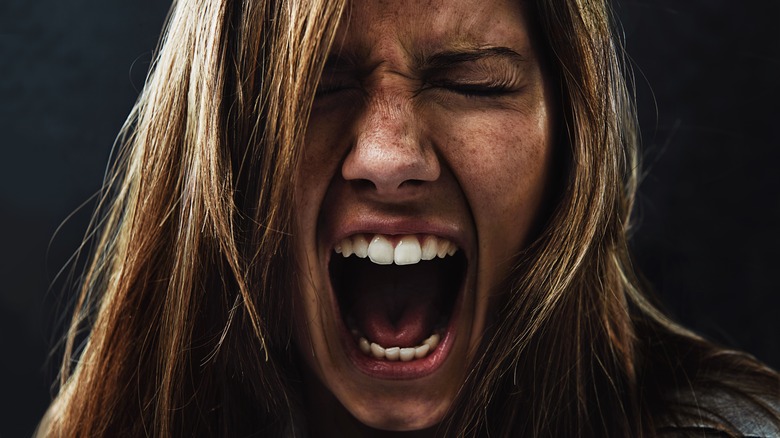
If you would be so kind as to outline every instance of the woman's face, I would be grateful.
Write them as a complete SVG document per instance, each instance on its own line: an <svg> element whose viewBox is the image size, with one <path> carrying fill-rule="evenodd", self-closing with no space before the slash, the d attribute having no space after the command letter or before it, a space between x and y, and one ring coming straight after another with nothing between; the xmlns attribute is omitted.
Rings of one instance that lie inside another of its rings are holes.
<svg viewBox="0 0 780 438"><path fill-rule="evenodd" d="M388 430L414 430L440 422L464 380L475 349L495 312L494 288L505 278L516 254L525 246L541 208L552 162L551 96L529 33L529 25L519 1L472 0L371 0L353 2L341 25L321 81L308 126L305 149L296 187L296 253L299 294L296 304L297 347L312 372L352 415L365 425Z"/></svg>

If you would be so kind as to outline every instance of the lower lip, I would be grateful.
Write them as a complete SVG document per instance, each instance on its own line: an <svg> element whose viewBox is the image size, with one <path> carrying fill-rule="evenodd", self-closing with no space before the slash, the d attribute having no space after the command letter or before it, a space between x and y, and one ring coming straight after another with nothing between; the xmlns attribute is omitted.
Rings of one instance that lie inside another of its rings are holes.
<svg viewBox="0 0 780 438"><path fill-rule="evenodd" d="M346 353L354 365L363 373L375 378L393 380L410 380L424 377L433 373L444 363L454 344L456 328L464 293L464 288L467 283L464 279L454 305L445 333L441 334L442 338L436 348L424 358L411 360L407 362L400 361L391 361L384 359L377 359L362 352L358 347L357 343L341 317L337 302L335 304L341 320L341 335Z"/></svg>

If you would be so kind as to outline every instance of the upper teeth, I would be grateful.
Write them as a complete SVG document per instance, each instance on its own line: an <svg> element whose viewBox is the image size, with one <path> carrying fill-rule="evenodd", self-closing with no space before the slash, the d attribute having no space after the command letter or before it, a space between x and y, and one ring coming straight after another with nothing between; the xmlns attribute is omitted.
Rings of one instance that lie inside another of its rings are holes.
<svg viewBox="0 0 780 438"><path fill-rule="evenodd" d="M379 234L374 235L369 242L366 235L358 234L344 239L336 245L334 249L336 253L340 253L344 257L348 257L353 254L361 258L368 258L376 264L385 265L391 264L402 265L415 264L423 260L431 260L436 257L443 258L448 255L454 255L457 250L457 246L448 240L443 238L429 235L425 236L405 235L396 240L395 246L391 237Z"/></svg>

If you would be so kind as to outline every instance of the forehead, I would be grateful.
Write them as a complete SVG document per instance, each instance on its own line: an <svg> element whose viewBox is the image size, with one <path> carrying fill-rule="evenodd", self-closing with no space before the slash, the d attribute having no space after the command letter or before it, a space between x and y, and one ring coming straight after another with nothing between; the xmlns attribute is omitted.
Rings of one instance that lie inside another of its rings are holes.
<svg viewBox="0 0 780 438"><path fill-rule="evenodd" d="M494 46L510 47L520 52L527 52L530 47L527 21L519 1L494 0L352 0L340 26L334 50L347 51L352 55L361 58L386 58L391 54L421 57L443 50L471 49Z"/></svg>

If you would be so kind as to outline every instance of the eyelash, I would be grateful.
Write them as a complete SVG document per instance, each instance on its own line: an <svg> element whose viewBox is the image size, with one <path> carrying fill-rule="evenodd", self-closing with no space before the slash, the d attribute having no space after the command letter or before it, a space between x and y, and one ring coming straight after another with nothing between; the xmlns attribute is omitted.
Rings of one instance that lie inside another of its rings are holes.
<svg viewBox="0 0 780 438"><path fill-rule="evenodd" d="M452 83L448 84L440 85L440 87L452 92L468 97L477 98L483 98L498 97L509 93L513 91L509 85L504 83L490 84L465 84Z"/></svg>
<svg viewBox="0 0 780 438"><path fill-rule="evenodd" d="M470 98L492 98L499 97L516 91L509 83L502 81L503 82L487 83L483 84L479 83L462 83L451 81L431 82L422 89L440 89ZM315 98L320 98L356 88L350 84L338 83L332 85L324 86L320 85L316 91Z"/></svg>
<svg viewBox="0 0 780 438"><path fill-rule="evenodd" d="M324 87L319 85L315 93L315 98L328 96L329 95L348 90L352 88L351 86L343 84L338 84Z"/></svg>
<svg viewBox="0 0 780 438"><path fill-rule="evenodd" d="M454 81L431 82L428 88L437 88L469 98L497 98L511 93L517 90L509 83L505 81L500 81L488 83L462 83Z"/></svg>

